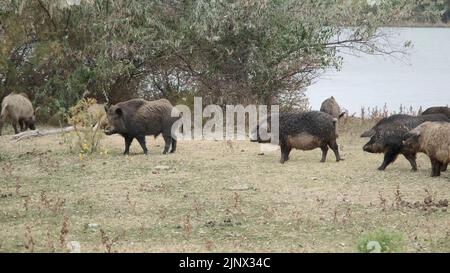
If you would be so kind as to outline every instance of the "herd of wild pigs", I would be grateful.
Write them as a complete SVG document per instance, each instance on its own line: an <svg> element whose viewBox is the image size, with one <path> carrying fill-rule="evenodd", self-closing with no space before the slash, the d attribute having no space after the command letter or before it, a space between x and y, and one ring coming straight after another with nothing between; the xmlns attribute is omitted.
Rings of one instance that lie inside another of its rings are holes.
<svg viewBox="0 0 450 273"><path fill-rule="evenodd" d="M420 116L415 116L399 114L382 119L374 127L360 135L371 139L362 149L369 153L384 153L384 159L378 170L385 170L401 153L410 163L413 171L417 171L416 157L418 153L425 153L430 159L432 167L431 176L440 176L441 172L445 172L450 161L450 107L432 107L423 112ZM110 106L108 105L95 104L89 107L88 112L100 127L106 135L119 134L125 139L125 149L124 154L128 154L131 143L136 139L142 148L145 155L148 151L145 140L146 136L163 136L165 143L163 154L175 153L178 141L172 136L172 125L182 116L172 117L173 106L168 100L164 99L153 101L148 101L141 99L133 99ZM337 141L337 123L344 115L335 99L331 97L323 102L320 111L311 111L296 113L280 113L278 117L279 121L279 143L281 150L281 163L288 161L290 152L294 149L305 150L322 149L322 155L321 162L325 162L329 148L333 151L338 162L342 160L340 156ZM36 115L32 104L26 95L13 93L5 97L1 105L0 126L0 136L6 119L10 121L16 134L27 129L35 130ZM261 143L272 141L263 141L260 135L261 128L265 126L264 132L270 131L272 116L252 130L250 140Z"/></svg>

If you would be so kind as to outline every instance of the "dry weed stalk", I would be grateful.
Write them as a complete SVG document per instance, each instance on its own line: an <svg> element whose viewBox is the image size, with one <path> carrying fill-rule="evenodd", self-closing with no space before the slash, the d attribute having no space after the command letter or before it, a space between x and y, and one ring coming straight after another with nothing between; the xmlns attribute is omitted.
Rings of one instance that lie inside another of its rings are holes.
<svg viewBox="0 0 450 273"><path fill-rule="evenodd" d="M49 252L54 253L56 251L52 238L50 231L51 230L47 230L47 247L49 250Z"/></svg>
<svg viewBox="0 0 450 273"><path fill-rule="evenodd" d="M32 224L27 224L25 228L25 248L31 252L32 254L34 251L35 245L35 241L32 235Z"/></svg>
<svg viewBox="0 0 450 273"><path fill-rule="evenodd" d="M380 206L382 207L382 211L386 211L386 205L387 201L383 196L381 192L380 192L378 196L378 197L380 201Z"/></svg>
<svg viewBox="0 0 450 273"><path fill-rule="evenodd" d="M136 214L136 206L137 202L135 201L133 202L130 197L130 193L128 192L127 191L126 200L128 204L131 208L134 214Z"/></svg>
<svg viewBox="0 0 450 273"><path fill-rule="evenodd" d="M191 218L190 214L187 214L184 218L182 228L183 226L184 235L185 239L189 239L191 236L193 229L192 223L191 222Z"/></svg>
<svg viewBox="0 0 450 273"><path fill-rule="evenodd" d="M62 226L60 232L59 241L60 239L60 244L61 248L64 248L66 244L67 238L67 236L69 232L68 225L69 227L69 217L66 215L64 215Z"/></svg>
<svg viewBox="0 0 450 273"><path fill-rule="evenodd" d="M100 229L101 236L101 240L102 244L105 248L107 253L113 253L113 249L112 248L115 243L121 238L119 237L125 236L125 231L124 231L113 239L110 238L103 229Z"/></svg>

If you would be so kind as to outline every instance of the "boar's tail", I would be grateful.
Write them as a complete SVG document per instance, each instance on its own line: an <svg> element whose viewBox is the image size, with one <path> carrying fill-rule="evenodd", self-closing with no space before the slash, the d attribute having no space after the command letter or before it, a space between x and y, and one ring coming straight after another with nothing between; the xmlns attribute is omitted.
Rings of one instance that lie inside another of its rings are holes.
<svg viewBox="0 0 450 273"><path fill-rule="evenodd" d="M7 115L7 111L8 105L9 104L5 103L2 105L1 113L0 111L0 117L5 117Z"/></svg>
<svg viewBox="0 0 450 273"><path fill-rule="evenodd" d="M337 128L338 119L337 118L333 118L333 124L336 137L337 138L339 137L338 133Z"/></svg>

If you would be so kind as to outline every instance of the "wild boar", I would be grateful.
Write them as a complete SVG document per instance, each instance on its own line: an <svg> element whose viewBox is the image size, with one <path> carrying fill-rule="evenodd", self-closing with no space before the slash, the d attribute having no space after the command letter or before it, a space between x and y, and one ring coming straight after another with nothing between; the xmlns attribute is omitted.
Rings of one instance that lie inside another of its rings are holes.
<svg viewBox="0 0 450 273"><path fill-rule="evenodd" d="M403 144L403 138L410 130L427 121L439 121L450 122L448 118L441 114L436 115L432 115L413 117L414 116L398 119L391 119L391 122L385 122L380 126L376 126L375 132L368 143L364 145L363 150L369 153L384 153L384 159L382 164L378 169L383 171L389 165L395 161L399 154L403 154L410 163L413 171L417 171L416 156L417 153L405 148Z"/></svg>
<svg viewBox="0 0 450 273"><path fill-rule="evenodd" d="M447 167L450 162L450 123L446 122L425 122L420 125L409 132L404 137L404 146L412 151L424 153L429 156L432 167L431 177L436 177L441 175L441 171L446 171Z"/></svg>
<svg viewBox="0 0 450 273"><path fill-rule="evenodd" d="M397 114L386 118L381 119L378 123L369 130L364 132L361 136L361 138L371 137L378 131L383 129L383 127L388 125L394 122L405 122L410 119L414 119L414 116L407 115L401 114Z"/></svg>
<svg viewBox="0 0 450 273"><path fill-rule="evenodd" d="M145 136L152 135L156 137L162 133L165 143L163 154L167 154L171 147L170 154L176 151L177 140L171 135L172 126L179 117L171 117L173 106L168 100L164 99L153 101L148 101L141 99L132 99L109 107L105 105L105 110L107 114L107 124L104 131L106 135L119 134L125 138L125 148L124 155L129 154L129 148L135 137L141 146L146 155L148 152L145 140Z"/></svg>
<svg viewBox="0 0 450 273"><path fill-rule="evenodd" d="M251 142L267 143L272 140L262 140L261 133L261 126L267 126L266 130L270 130L270 124L274 118L279 118L279 144L281 148L281 156L280 163L284 163L289 160L289 155L292 149L307 150L313 150L320 147L322 151L322 157L321 162L325 162L328 150L331 148L335 155L337 163L341 160L338 147L336 140L337 136L336 131L336 127L337 119L326 113L315 111L309 111L311 112L295 113L282 113L278 116L274 116L267 120L266 125L259 125L252 131L251 138Z"/></svg>
<svg viewBox="0 0 450 273"><path fill-rule="evenodd" d="M341 112L341 109L339 105L333 96L324 101L321 106L320 111L328 114L337 119L339 119L345 115L345 112Z"/></svg>
<svg viewBox="0 0 450 273"><path fill-rule="evenodd" d="M422 114L422 115L439 114L443 114L450 118L450 108L448 107L433 107L426 109Z"/></svg>
<svg viewBox="0 0 450 273"><path fill-rule="evenodd" d="M18 124L22 132L28 129L35 130L35 121L36 123L35 111L31 102L26 95L22 94L18 94L12 93L4 98L1 106L0 123L0 135L1 135L4 124L7 119L11 121L15 134L19 134Z"/></svg>

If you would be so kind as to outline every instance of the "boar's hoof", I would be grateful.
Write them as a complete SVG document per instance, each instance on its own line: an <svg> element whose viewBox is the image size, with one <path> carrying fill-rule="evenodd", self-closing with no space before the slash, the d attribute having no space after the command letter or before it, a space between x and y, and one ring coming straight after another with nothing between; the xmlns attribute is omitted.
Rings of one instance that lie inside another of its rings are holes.
<svg viewBox="0 0 450 273"><path fill-rule="evenodd" d="M382 166L381 166L377 169L380 171L385 171L386 167Z"/></svg>

